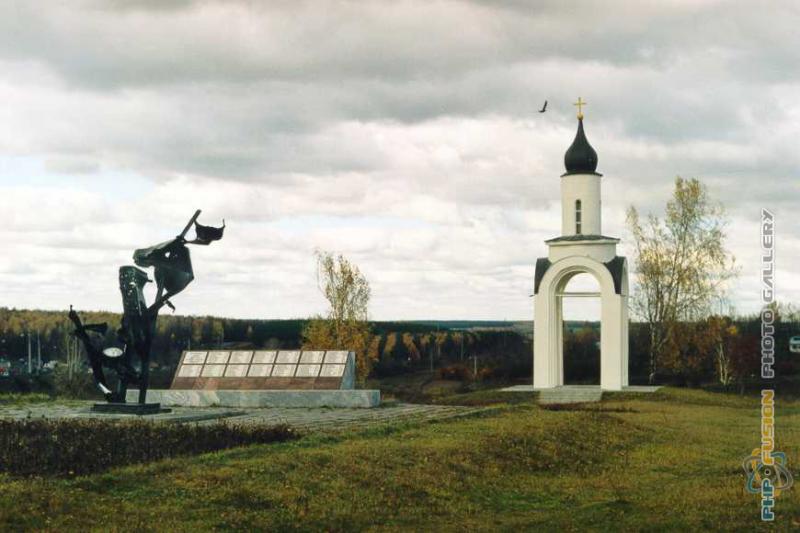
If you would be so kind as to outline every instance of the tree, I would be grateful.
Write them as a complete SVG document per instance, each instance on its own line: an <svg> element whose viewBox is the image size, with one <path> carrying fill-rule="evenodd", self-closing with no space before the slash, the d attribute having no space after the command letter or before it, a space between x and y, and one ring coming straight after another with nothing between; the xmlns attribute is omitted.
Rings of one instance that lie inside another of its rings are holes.
<svg viewBox="0 0 800 533"><path fill-rule="evenodd" d="M334 256L331 252L315 251L317 262L317 284L329 305L327 317L314 317L305 325L302 335L304 348L350 350L356 352L356 368L358 382L363 383L369 374L376 356L370 348L371 342L371 330L368 321L368 306L371 293L368 281L358 268L342 255Z"/></svg>
<svg viewBox="0 0 800 533"><path fill-rule="evenodd" d="M707 323L707 327L708 334L714 345L714 350L715 368L718 380L723 385L727 387L731 384L734 378L734 362L737 354L736 347L740 343L739 328L727 317L715 315L708 318Z"/></svg>
<svg viewBox="0 0 800 533"><path fill-rule="evenodd" d="M705 187L696 179L687 180L677 177L673 197L667 202L664 220L651 215L643 221L635 208L629 207L627 221L634 240L636 255L634 264L637 277L637 285L632 300L631 312L649 325L649 382L654 383L659 366L669 347L680 346L680 321L697 321L708 315L713 302L723 294L727 281L737 274L734 259L724 247L726 219L721 205L711 201Z"/></svg>

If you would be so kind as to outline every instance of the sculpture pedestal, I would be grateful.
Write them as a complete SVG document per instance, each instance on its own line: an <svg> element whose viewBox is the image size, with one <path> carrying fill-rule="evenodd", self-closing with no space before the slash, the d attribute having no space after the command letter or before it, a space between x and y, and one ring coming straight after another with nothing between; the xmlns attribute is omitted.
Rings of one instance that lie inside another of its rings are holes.
<svg viewBox="0 0 800 533"><path fill-rule="evenodd" d="M145 415L150 415L171 412L171 409L166 409L162 408L160 403L117 403L110 402L106 403L95 403L92 408L93 412L101 413L118 414Z"/></svg>
<svg viewBox="0 0 800 533"><path fill-rule="evenodd" d="M207 390L174 390L150 389L147 396L158 401L164 405L178 407L224 407L247 408L372 408L380 406L380 390ZM138 391L128 389L129 398L137 398Z"/></svg>

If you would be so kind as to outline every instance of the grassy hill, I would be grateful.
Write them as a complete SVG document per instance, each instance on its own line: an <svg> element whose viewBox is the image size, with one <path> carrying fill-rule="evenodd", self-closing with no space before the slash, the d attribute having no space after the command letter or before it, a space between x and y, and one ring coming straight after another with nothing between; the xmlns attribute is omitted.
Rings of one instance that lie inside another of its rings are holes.
<svg viewBox="0 0 800 533"><path fill-rule="evenodd" d="M751 398L688 390L668 389L652 395L635 397L621 395L572 411L545 410L528 401L503 406L481 417L423 424L394 424L353 433L313 434L293 442L255 446L113 470L104 474L69 480L0 478L0 529L29 528L55 530L162 530L181 531L219 529L322 530L472 530L679 531L760 529L757 497L745 493L741 462L758 441L758 404ZM800 464L800 402L780 404L777 426L778 448L788 453L789 466ZM786 531L800 527L800 494L796 488L779 497L776 509L778 521L771 529ZM455 403L503 402L509 395L483 391L450 398Z"/></svg>

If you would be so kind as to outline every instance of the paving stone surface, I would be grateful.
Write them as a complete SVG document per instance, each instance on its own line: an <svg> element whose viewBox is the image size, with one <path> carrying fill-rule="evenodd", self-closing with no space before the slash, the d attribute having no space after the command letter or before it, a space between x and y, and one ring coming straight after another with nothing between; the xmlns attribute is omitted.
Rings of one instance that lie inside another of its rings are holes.
<svg viewBox="0 0 800 533"><path fill-rule="evenodd" d="M369 409L359 408L264 408L242 409L218 408L172 408L172 412L144 416L96 413L90 410L93 402L65 404L34 404L23 406L0 406L0 418L26 419L30 418L67 419L91 418L114 421L136 419L174 423L188 423L213 424L220 420L238 424L286 424L303 431L331 431L356 428L397 421L422 421L439 420L470 415L488 409L483 407L472 407L397 403Z"/></svg>

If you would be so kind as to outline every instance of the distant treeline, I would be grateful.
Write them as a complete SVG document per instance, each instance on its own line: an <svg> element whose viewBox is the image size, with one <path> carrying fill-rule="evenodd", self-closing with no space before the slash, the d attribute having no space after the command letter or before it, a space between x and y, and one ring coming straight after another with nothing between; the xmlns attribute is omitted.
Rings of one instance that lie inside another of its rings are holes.
<svg viewBox="0 0 800 533"><path fill-rule="evenodd" d="M461 366L473 369L473 356L478 358L482 376L503 379L529 379L532 369L532 322L482 321L430 321L371 322L373 337L369 352L374 361L373 377L383 377L433 368ZM297 349L302 345L302 330L307 321L302 319L276 320L233 319L206 316L185 316L165 314L159 318L152 354L154 364L168 381L182 350L227 348ZM42 362L66 360L67 352L80 349L71 334L72 328L65 312L0 308L0 358L12 361L19 367L20 359L27 361L29 337L34 362L40 345ZM570 321L565 326L565 376L568 382L597 382L599 378L599 323ZM703 322L693 325L697 333L674 362L664 370L659 382L695 384L713 382L715 378L714 348L702 342L707 330ZM761 328L758 316L733 319L737 331L733 341L741 376L757 374ZM789 337L800 334L800 325L794 316L776 323L775 340L779 374L783 376L796 374L800 365L800 355L789 353ZM630 379L632 383L646 383L649 330L645 324L630 323ZM121 314L101 312L87 312L81 314L88 323L107 322L106 343L113 343Z"/></svg>
<svg viewBox="0 0 800 533"><path fill-rule="evenodd" d="M370 322L374 336L371 350L378 360L377 371L393 373L434 360L456 360L473 355L486 356L496 348L507 349L524 345L524 337L509 328L527 329L524 324L501 321L422 321ZM292 349L300 347L302 330L307 321L303 319L274 320L234 319L205 316L187 316L162 314L157 321L157 331L152 350L152 359L159 367L175 367L182 350L246 347L270 349ZM64 311L19 310L0 307L0 358L17 362L21 359L27 360L29 342L34 359L40 351L42 363L53 360L64 361L69 350L75 350L77 345L71 334L73 327ZM118 312L80 312L85 323L106 323L109 327L104 339L107 344L114 343L121 316Z"/></svg>
<svg viewBox="0 0 800 533"><path fill-rule="evenodd" d="M153 361L160 365L174 364L182 350L190 348L209 349L236 343L247 343L256 347L293 348L299 346L300 333L306 320L243 320L212 317L208 316L200 317L163 314L158 318L156 335L153 345ZM21 358L27 358L29 337L32 351L35 357L40 344L42 361L65 360L68 351L74 349L73 326L68 320L66 311L19 310L0 308L0 358L16 361ZM114 343L121 318L120 313L100 312L80 312L85 323L106 323L109 327L104 341L109 344Z"/></svg>

